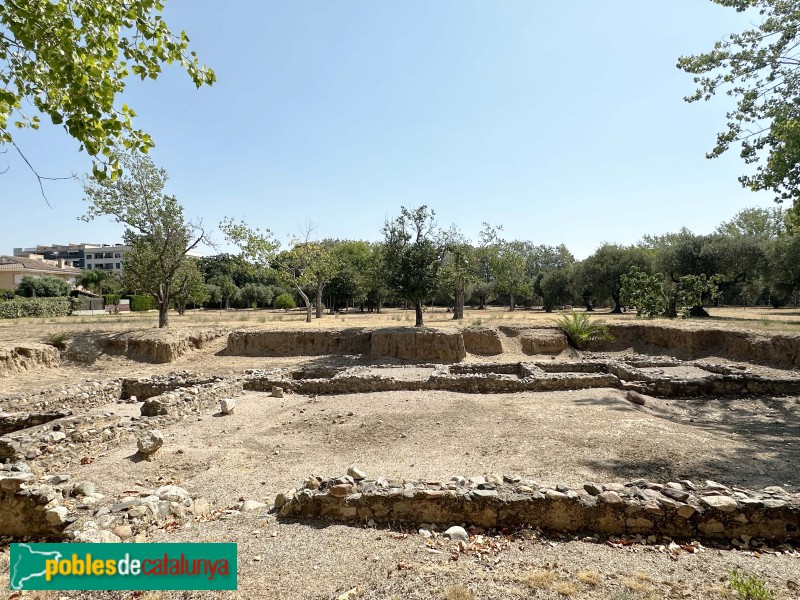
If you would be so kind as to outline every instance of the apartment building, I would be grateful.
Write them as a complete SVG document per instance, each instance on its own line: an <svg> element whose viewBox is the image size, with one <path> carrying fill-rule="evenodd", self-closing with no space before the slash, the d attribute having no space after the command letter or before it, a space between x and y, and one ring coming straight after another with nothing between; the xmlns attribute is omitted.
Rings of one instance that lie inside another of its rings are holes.
<svg viewBox="0 0 800 600"><path fill-rule="evenodd" d="M77 268L87 270L100 269L121 274L124 268L123 258L126 252L130 251L131 247L123 244L105 244L72 243L64 245L54 244L49 246L41 245L31 248L14 248L13 252L14 256L27 256L31 254L41 255L45 260L62 260ZM203 254L196 252L189 252L188 256L196 258L202 258Z"/></svg>

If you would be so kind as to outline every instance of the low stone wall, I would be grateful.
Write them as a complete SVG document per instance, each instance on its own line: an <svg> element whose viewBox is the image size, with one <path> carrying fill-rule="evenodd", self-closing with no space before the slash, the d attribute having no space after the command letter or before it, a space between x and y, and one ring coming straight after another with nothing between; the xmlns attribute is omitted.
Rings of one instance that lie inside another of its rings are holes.
<svg viewBox="0 0 800 600"><path fill-rule="evenodd" d="M454 330L396 328L372 331L370 359L393 358L403 360L448 363L462 361L466 356L465 343L461 332Z"/></svg>
<svg viewBox="0 0 800 600"><path fill-rule="evenodd" d="M466 328L461 331L464 341L465 349L467 353L481 355L497 355L503 353L503 349L500 336L497 330L489 328Z"/></svg>
<svg viewBox="0 0 800 600"><path fill-rule="evenodd" d="M56 537L66 526L65 518L68 510L60 504L61 494L52 487L40 481L31 472L21 472L1 471L0 476L0 535L19 537L23 536Z"/></svg>
<svg viewBox="0 0 800 600"><path fill-rule="evenodd" d="M568 342L566 336L559 329L530 329L522 333L519 337L521 348L524 353L532 355L542 354L553 355L561 353L568 348Z"/></svg>
<svg viewBox="0 0 800 600"><path fill-rule="evenodd" d="M228 333L228 329L218 328L190 330L166 330L162 329L132 332L114 335L100 340L100 345L107 354L124 355L130 359L142 362L155 363L168 363L193 350L203 348L211 341L223 336Z"/></svg>
<svg viewBox="0 0 800 600"><path fill-rule="evenodd" d="M605 345L609 348L633 347L639 350L652 352L655 346L660 352L665 349L686 353L694 357L713 355L738 360L761 362L776 366L793 367L800 366L800 334L770 334L748 331L728 330L705 327L681 327L648 323L633 323L608 323L609 330L615 339Z"/></svg>
<svg viewBox="0 0 800 600"><path fill-rule="evenodd" d="M442 482L379 479L355 481L349 476L329 479L308 478L303 489L284 492L275 504L282 518L324 520L351 523L394 523L450 525L465 524L496 528L528 526L561 532L587 532L618 535L665 535L680 538L728 540L758 538L773 541L800 541L800 498L774 486L761 491L733 490L712 481L702 488L687 481L663 485L642 480L625 484L586 485L576 490L563 485L545 487L513 477L495 476L470 478L458 477Z"/></svg>
<svg viewBox="0 0 800 600"><path fill-rule="evenodd" d="M3 435L42 424L71 415L71 412L67 410L54 411L35 413L0 413L0 435Z"/></svg>
<svg viewBox="0 0 800 600"><path fill-rule="evenodd" d="M123 400L134 397L141 401L181 388L206 384L223 380L221 376L193 374L185 372L171 373L166 375L135 379L127 378L122 380L120 396Z"/></svg>
<svg viewBox="0 0 800 600"><path fill-rule="evenodd" d="M0 398L0 410L9 412L16 411L42 412L63 410L74 411L78 409L86 409L116 401L120 397L121 389L121 381L117 379L110 380L90 380L77 384L45 389L34 393L17 395Z"/></svg>
<svg viewBox="0 0 800 600"><path fill-rule="evenodd" d="M307 356L337 354L365 354L369 352L371 331L362 329L345 329L341 330L316 330L312 331L282 330L256 330L236 331L229 333L226 353L230 355L243 356Z"/></svg>
<svg viewBox="0 0 800 600"><path fill-rule="evenodd" d="M6 345L0 346L0 377L3 377L37 368L51 368L61 366L60 352L53 346L35 343L24 343L26 344Z"/></svg>

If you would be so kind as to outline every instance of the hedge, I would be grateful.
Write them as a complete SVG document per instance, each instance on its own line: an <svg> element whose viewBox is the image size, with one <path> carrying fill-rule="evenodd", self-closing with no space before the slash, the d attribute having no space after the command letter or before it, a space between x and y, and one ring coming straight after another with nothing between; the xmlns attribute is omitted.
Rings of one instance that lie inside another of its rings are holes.
<svg viewBox="0 0 800 600"><path fill-rule="evenodd" d="M131 295L127 297L130 299L130 311L144 311L153 310L157 308L154 297L147 295Z"/></svg>
<svg viewBox="0 0 800 600"><path fill-rule="evenodd" d="M105 305L119 305L120 301L120 294L107 294L103 296Z"/></svg>
<svg viewBox="0 0 800 600"><path fill-rule="evenodd" d="M43 298L27 298L17 297L8 301L0 302L0 318L7 319L11 318L32 317L58 317L70 315L74 307L72 299L65 297Z"/></svg>

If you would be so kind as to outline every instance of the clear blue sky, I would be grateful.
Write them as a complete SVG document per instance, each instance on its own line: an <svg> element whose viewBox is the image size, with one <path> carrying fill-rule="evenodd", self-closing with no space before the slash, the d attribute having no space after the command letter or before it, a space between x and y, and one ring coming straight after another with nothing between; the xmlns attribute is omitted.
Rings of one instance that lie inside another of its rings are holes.
<svg viewBox="0 0 800 600"><path fill-rule="evenodd" d="M288 240L308 218L318 224L318 236L378 240L383 220L399 213L399 207L427 204L436 210L440 225L456 224L474 240L483 221L504 225L504 238L567 245L577 257L584 258L605 241L630 244L647 235L687 228L703 234L747 206L771 206L771 196L742 190L736 178L745 168L736 151L713 161L704 158L724 124L726 99L689 106L682 98L695 90L690 76L674 67L679 56L709 49L717 38L748 26L748 18L704 0L535 2L530 0L254 1L169 0L165 15L173 29L186 29L200 58L216 70L218 83L198 91L178 68L168 68L158 82L131 81L123 99L138 111L137 124L155 137L154 160L169 171L168 192L177 195L189 214L214 227L224 215L243 219ZM79 182L53 182L46 186L52 209L41 198L37 182L11 148L0 159L10 170L0 177L0 253L39 243L112 242L121 239L121 227L107 219L88 224L78 220L85 208ZM43 175L86 173L92 162L62 130L52 127L16 139Z"/></svg>

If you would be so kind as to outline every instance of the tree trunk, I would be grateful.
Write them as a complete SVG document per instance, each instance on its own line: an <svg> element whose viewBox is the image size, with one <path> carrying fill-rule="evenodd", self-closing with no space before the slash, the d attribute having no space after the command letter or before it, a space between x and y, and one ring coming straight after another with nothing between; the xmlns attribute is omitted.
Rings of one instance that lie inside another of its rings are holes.
<svg viewBox="0 0 800 600"><path fill-rule="evenodd" d="M710 317L709 313L705 310L703 306L694 306L690 308L689 317L702 318L706 318Z"/></svg>
<svg viewBox="0 0 800 600"><path fill-rule="evenodd" d="M591 298L591 296L583 296L583 301L587 312L593 311L594 310Z"/></svg>
<svg viewBox="0 0 800 600"><path fill-rule="evenodd" d="M512 292L510 295L510 311L515 311L515 305L516 307L514 295Z"/></svg>
<svg viewBox="0 0 800 600"><path fill-rule="evenodd" d="M321 318L323 314L323 309L322 296L324 285L323 281L319 280L317 283L316 294L316 311L315 318Z"/></svg>
<svg viewBox="0 0 800 600"><path fill-rule="evenodd" d="M622 309L621 302L619 293L612 293L612 299L614 303L614 307L612 311L611 310L612 314L622 314Z"/></svg>
<svg viewBox="0 0 800 600"><path fill-rule="evenodd" d="M299 286L295 286L304 303L306 310L307 315L306 316L306 322L309 323L312 321L312 304L309 298Z"/></svg>
<svg viewBox="0 0 800 600"><path fill-rule="evenodd" d="M453 320L463 320L464 316L465 290L463 286L460 286L456 293L455 298L455 302Z"/></svg>
<svg viewBox="0 0 800 600"><path fill-rule="evenodd" d="M167 328L169 324L169 316L168 312L169 306L169 288L163 285L158 299L159 301L159 328Z"/></svg>
<svg viewBox="0 0 800 600"><path fill-rule="evenodd" d="M382 302L381 298L378 298L376 311L379 315L381 312L382 306Z"/></svg>
<svg viewBox="0 0 800 600"><path fill-rule="evenodd" d="M422 301L415 301L415 310L416 316L415 327L420 327L424 326L423 319L423 310Z"/></svg>

